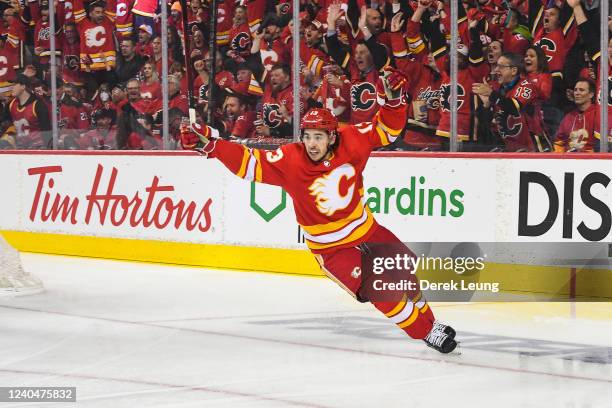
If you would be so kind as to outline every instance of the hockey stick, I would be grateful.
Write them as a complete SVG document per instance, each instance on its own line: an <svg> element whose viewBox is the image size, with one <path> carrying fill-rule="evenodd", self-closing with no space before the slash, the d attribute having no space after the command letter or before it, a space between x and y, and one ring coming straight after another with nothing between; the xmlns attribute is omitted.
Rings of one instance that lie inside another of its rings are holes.
<svg viewBox="0 0 612 408"><path fill-rule="evenodd" d="M190 51L190 40L188 18L187 0L179 0L182 8L182 19L184 43L184 54L187 83L188 84L187 88L188 108L190 126L196 122L196 101L193 94L193 68L191 64Z"/></svg>

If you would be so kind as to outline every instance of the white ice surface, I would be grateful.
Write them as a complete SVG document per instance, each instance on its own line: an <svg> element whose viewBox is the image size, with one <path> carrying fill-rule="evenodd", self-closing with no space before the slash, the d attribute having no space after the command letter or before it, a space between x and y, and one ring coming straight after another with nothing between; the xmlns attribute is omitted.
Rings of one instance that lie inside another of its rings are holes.
<svg viewBox="0 0 612 408"><path fill-rule="evenodd" d="M457 328L462 354L444 356L407 337L368 304L359 304L328 279L261 273L252 273L24 254L24 266L42 279L48 291L36 296L0 299L0 386L77 386L77 403L0 403L0 407L239 407L351 407L411 407L579 408L612 407L612 304L495 303L465 304L432 304L437 317ZM528 354L546 349L547 355Z"/></svg>

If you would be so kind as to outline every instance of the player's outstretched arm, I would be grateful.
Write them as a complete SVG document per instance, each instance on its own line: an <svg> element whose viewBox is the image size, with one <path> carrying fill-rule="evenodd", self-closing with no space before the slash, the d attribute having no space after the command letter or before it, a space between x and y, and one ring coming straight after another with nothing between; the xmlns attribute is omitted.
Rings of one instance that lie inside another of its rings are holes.
<svg viewBox="0 0 612 408"><path fill-rule="evenodd" d="M181 144L183 149L195 151L208 158L215 158L222 162L232 173L246 180L276 185L283 186L286 180L290 178L290 169L288 165L290 161L287 157L293 149L291 144L283 146L275 151L268 151L261 149L248 148L242 145L219 139L219 131L209 126L196 123L190 125L181 126Z"/></svg>

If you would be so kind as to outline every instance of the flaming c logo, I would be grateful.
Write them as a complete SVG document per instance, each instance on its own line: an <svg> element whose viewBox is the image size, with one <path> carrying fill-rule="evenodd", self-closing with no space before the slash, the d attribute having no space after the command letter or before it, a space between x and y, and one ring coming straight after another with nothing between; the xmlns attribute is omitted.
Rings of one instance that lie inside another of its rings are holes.
<svg viewBox="0 0 612 408"><path fill-rule="evenodd" d="M349 205L352 199L355 187L355 182L354 177L356 173L355 168L351 165L347 163L316 179L309 188L310 194L315 197L315 201L319 212L325 215L330 216L336 212L345 208ZM345 189L341 189L341 185L348 185Z"/></svg>

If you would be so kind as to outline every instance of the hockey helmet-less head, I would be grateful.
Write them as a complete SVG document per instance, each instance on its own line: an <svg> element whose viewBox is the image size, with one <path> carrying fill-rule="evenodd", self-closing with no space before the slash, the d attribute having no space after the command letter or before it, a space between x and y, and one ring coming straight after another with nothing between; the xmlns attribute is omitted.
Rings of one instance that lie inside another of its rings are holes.
<svg viewBox="0 0 612 408"><path fill-rule="evenodd" d="M309 129L318 129L325 130L331 132L336 131L338 126L338 121L337 119L330 110L322 108L315 108L308 111L302 118L301 122L301 126L302 130Z"/></svg>

